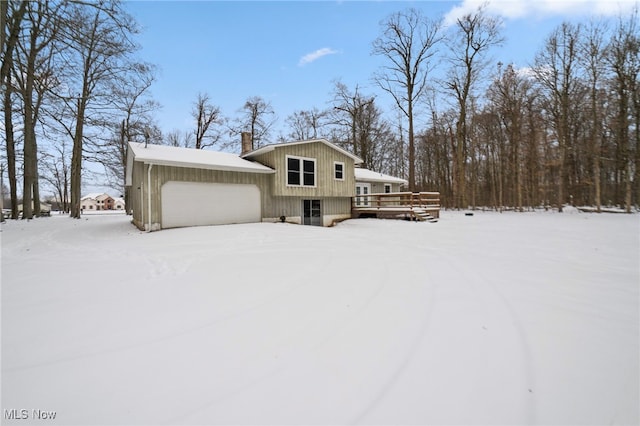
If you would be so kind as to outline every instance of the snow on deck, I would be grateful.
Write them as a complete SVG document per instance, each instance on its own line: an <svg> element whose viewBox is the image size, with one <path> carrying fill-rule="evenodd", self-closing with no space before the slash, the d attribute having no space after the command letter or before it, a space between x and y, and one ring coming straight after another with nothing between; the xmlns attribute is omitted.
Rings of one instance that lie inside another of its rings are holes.
<svg viewBox="0 0 640 426"><path fill-rule="evenodd" d="M148 234L137 231L125 215L96 215L77 220L56 216L29 221L10 221L2 226L2 401L4 424L30 424L35 410L55 411L56 417L45 424L635 424L639 423L639 215L531 213L480 213L468 218L461 213L443 212L437 226L422 223L372 219L350 220L331 228L266 223L177 229ZM6 419L10 409L27 409L30 421Z"/></svg>

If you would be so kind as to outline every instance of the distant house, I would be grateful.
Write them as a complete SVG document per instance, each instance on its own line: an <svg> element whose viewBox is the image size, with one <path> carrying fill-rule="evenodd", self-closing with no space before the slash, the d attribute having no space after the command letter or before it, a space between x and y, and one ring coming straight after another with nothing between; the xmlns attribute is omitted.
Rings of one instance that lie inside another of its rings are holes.
<svg viewBox="0 0 640 426"><path fill-rule="evenodd" d="M110 196L107 194L100 194L100 195L96 197L97 206L97 210L113 210L114 208L114 199Z"/></svg>
<svg viewBox="0 0 640 426"><path fill-rule="evenodd" d="M81 210L86 211L90 211L97 210L97 201L95 197L96 197L101 194L89 194L81 198L80 207L81 205Z"/></svg>
<svg viewBox="0 0 640 426"><path fill-rule="evenodd" d="M111 210L115 210L115 199L109 195L105 193L91 193L81 198L80 206L83 211L92 211Z"/></svg>
<svg viewBox="0 0 640 426"><path fill-rule="evenodd" d="M41 201L40 204L40 215L43 216L50 216L51 212L51 209L52 205ZM19 204L18 207L18 214L22 216L23 208L23 204ZM33 201L31 204L33 210Z"/></svg>
<svg viewBox="0 0 640 426"><path fill-rule="evenodd" d="M113 205L113 209L116 210L120 210L124 211L125 207L125 202L123 198L114 198Z"/></svg>

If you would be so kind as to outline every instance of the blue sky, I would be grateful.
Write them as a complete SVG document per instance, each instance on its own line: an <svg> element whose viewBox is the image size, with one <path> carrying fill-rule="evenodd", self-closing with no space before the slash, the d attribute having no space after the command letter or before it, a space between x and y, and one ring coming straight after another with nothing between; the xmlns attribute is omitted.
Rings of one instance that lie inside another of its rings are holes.
<svg viewBox="0 0 640 426"><path fill-rule="evenodd" d="M385 59L371 55L371 43L381 32L380 22L390 14L411 7L419 8L429 17L451 19L478 6L480 0L458 1L315 1L256 1L134 1L127 3L127 8L136 18L143 30L139 38L141 59L158 65L157 81L152 88L152 96L164 106L156 115L160 127L165 133L175 129L185 131L194 128L189 112L199 91L208 93L213 103L220 107L225 116L233 117L249 97L260 96L271 103L279 119L276 128L285 130L285 118L296 110L328 107L334 80L339 79L352 89L358 84L364 94L377 94L381 108L391 110L391 100L372 84L371 77ZM564 20L588 22L590 16L617 16L621 10L628 10L637 0L494 0L487 10L504 18L505 45L493 52L493 59L523 67L530 65L535 54L551 31ZM271 136L278 137L278 130Z"/></svg>

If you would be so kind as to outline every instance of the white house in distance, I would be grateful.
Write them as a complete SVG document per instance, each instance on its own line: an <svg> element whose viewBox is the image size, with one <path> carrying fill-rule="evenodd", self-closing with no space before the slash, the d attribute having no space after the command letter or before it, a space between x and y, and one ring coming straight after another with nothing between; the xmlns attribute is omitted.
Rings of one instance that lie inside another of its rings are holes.
<svg viewBox="0 0 640 426"><path fill-rule="evenodd" d="M89 211L95 211L118 210L124 211L125 206L123 198L115 198L105 193L91 193L81 198L81 210L86 212Z"/></svg>

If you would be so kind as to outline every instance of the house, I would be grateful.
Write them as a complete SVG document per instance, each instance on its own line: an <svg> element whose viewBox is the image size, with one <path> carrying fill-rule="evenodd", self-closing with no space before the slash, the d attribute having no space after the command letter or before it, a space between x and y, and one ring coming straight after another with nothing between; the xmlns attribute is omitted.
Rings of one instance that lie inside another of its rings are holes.
<svg viewBox="0 0 640 426"><path fill-rule="evenodd" d="M101 194L89 194L81 198L80 206L82 211L90 211L97 210L97 202L96 197Z"/></svg>
<svg viewBox="0 0 640 426"><path fill-rule="evenodd" d="M439 214L439 192L399 192L407 184L406 180L360 168L362 159L323 139L299 141L267 145L253 151L249 134L242 133L242 155L185 148L129 142L128 147L126 173L126 189L129 194L133 222L139 229L148 231L189 226L277 221L320 226L330 226L338 221L354 217L379 217L402 218L420 221L437 221Z"/></svg>
<svg viewBox="0 0 640 426"><path fill-rule="evenodd" d="M363 162L360 158L323 139L318 139L269 145L250 152L245 148L243 158L263 164L275 170L271 180L270 194L263 220L272 220L285 217L288 221L308 225L328 226L339 220L351 218L351 201L355 193L355 165Z"/></svg>
<svg viewBox="0 0 640 426"><path fill-rule="evenodd" d="M115 210L115 199L109 195L105 193L91 193L81 198L80 206L83 211Z"/></svg>
<svg viewBox="0 0 640 426"><path fill-rule="evenodd" d="M131 142L128 147L126 174L126 184L130 194L133 222L138 228L150 231L175 227L269 221L283 221L310 225L329 226L336 221L351 217L352 198L356 195L355 165L361 163L360 158L323 139L318 139L268 145L252 151L250 141L243 134L243 151L240 157L234 154Z"/></svg>
<svg viewBox="0 0 640 426"><path fill-rule="evenodd" d="M384 174L361 168L355 168L356 190L356 197L353 204L357 207L369 205L370 198L366 195L375 194L387 194L400 192L402 187L408 185L407 180Z"/></svg>
<svg viewBox="0 0 640 426"><path fill-rule="evenodd" d="M110 196L107 194L100 194L95 198L97 205L97 210L113 210L114 208L114 199Z"/></svg>
<svg viewBox="0 0 640 426"><path fill-rule="evenodd" d="M50 216L51 212L51 209L52 205L41 201L40 204L40 216ZM21 216L23 211L23 204L19 204L18 207L18 212L19 216ZM31 204L32 206L32 210L33 208L33 200ZM8 213L10 216L10 209Z"/></svg>
<svg viewBox="0 0 640 426"><path fill-rule="evenodd" d="M117 197L119 198L114 198L113 205L113 209L116 210L120 210L124 211L125 209L125 202L123 198Z"/></svg>

